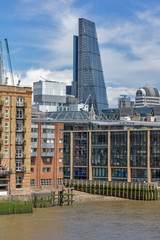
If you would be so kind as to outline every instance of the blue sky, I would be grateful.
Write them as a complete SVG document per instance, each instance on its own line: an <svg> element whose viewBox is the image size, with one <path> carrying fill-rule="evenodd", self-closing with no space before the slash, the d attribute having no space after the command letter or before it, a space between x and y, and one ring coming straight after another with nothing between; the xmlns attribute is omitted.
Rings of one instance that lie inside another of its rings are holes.
<svg viewBox="0 0 160 240"><path fill-rule="evenodd" d="M137 89L146 84L160 88L159 84L160 80L160 0L96 0L13 0L0 0L0 39L3 45L3 51L5 72L8 71L4 38L8 39L13 68L16 80L18 75L20 76L22 85L32 86L33 81L41 80L41 76L49 80L64 81L69 84L72 80L72 36L78 32L78 18L83 17L93 21L96 23L98 37L108 97L110 107L117 107L117 100L120 94L127 94L127 91L134 95Z"/></svg>

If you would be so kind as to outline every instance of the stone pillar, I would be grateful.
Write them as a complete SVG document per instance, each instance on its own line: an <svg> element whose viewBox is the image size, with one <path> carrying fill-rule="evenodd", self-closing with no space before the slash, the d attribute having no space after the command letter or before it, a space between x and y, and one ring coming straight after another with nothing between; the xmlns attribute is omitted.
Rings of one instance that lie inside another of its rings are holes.
<svg viewBox="0 0 160 240"><path fill-rule="evenodd" d="M112 132L108 131L108 181L111 181L112 180L111 173L111 167L110 163L111 161L111 133Z"/></svg>

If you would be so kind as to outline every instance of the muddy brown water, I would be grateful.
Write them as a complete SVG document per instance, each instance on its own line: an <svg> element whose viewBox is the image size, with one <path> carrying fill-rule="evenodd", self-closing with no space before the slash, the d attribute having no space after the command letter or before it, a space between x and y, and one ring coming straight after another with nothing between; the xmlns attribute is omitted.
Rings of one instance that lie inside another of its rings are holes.
<svg viewBox="0 0 160 240"><path fill-rule="evenodd" d="M94 201L90 202L76 203L72 206L62 207L57 207L42 209L34 209L34 213L32 214L10 215L0 216L0 240L65 240L119 240L160 240L160 201L145 202L128 200L126 201L121 200L113 201L106 201Z"/></svg>

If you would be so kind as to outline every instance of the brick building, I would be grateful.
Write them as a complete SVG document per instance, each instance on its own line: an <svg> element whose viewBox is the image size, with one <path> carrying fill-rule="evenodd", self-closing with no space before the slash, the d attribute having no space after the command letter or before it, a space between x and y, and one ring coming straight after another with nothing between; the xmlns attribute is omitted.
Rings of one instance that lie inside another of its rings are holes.
<svg viewBox="0 0 160 240"><path fill-rule="evenodd" d="M3 192L7 194L7 191L11 193L19 188L28 190L30 187L30 160L31 152L30 154L31 140L30 142L31 134L31 105L32 89L28 87L21 87L1 85L0 88L0 192Z"/></svg>
<svg viewBox="0 0 160 240"><path fill-rule="evenodd" d="M60 123L55 123L51 120L43 118L42 119L38 118L39 119L32 119L31 132L31 179L30 181L31 189L36 189L55 188L62 187L63 181L63 132L64 124Z"/></svg>

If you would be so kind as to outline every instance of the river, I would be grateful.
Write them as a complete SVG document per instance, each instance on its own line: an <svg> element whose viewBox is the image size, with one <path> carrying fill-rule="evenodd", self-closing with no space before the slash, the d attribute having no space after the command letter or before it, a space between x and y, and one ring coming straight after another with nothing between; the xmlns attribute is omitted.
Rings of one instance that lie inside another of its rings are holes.
<svg viewBox="0 0 160 240"><path fill-rule="evenodd" d="M34 214L10 215L0 216L0 240L73 240L144 240L160 240L160 201L147 202L127 200L107 201L96 201L73 204L73 206L48 208L44 209L34 209Z"/></svg>

